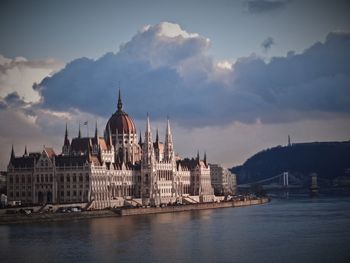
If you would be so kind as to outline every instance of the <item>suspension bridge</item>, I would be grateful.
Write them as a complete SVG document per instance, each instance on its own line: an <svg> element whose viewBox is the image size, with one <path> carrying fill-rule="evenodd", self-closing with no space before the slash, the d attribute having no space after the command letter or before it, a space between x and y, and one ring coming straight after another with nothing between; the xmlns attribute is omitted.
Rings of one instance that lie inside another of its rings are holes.
<svg viewBox="0 0 350 263"><path fill-rule="evenodd" d="M300 178L288 172L282 172L282 173L260 180L252 182L248 184L241 184L237 185L237 187L242 189L249 188L253 185L261 185L265 190L290 189L296 189L308 187L310 183L309 178L307 177Z"/></svg>

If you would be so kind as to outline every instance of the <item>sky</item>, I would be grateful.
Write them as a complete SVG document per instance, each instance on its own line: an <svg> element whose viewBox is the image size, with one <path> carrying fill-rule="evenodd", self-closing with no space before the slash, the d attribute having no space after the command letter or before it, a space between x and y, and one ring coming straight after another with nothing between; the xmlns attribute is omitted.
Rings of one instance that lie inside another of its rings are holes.
<svg viewBox="0 0 350 263"><path fill-rule="evenodd" d="M348 1L252 0L232 1L15 1L0 2L0 139L0 169L7 169L12 143L17 155L22 155L26 144L30 151L40 151L44 145L53 147L59 154L61 150L66 121L70 137L77 136L78 124L88 121L89 125L82 127L83 135L92 134L96 121L101 136L108 119L116 109L118 87L122 92L124 108L135 121L138 130L144 132L146 113L150 114L153 131L159 127L160 137L164 137L166 118L170 116L176 152L185 157L195 156L198 149L202 156L206 151L209 162L222 164L228 167L241 164L253 154L267 148L286 144L289 134L293 142L350 140L350 5Z"/></svg>

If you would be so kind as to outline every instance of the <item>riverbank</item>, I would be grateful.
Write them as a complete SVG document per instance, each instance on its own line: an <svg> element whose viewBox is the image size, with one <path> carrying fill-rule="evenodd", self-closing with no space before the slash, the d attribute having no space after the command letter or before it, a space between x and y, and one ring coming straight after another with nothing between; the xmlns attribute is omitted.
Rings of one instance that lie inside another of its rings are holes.
<svg viewBox="0 0 350 263"><path fill-rule="evenodd" d="M77 212L67 213L34 213L26 215L27 214L4 214L0 216L0 225L15 224L38 222L60 221L67 220L77 220L104 217L113 217L130 216L150 214L183 212L188 211L211 209L239 207L264 204L269 202L269 198L260 198L256 199L239 201L229 201L217 203L200 203L184 205L160 207L134 208L123 208L103 210L97 210Z"/></svg>

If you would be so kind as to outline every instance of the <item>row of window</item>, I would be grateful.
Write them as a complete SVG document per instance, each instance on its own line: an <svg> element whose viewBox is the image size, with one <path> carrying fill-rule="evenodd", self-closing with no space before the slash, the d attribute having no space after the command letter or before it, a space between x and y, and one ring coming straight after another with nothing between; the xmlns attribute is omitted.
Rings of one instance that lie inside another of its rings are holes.
<svg viewBox="0 0 350 263"><path fill-rule="evenodd" d="M17 192L13 193L15 192L10 192L9 195L10 197L14 197L14 196L18 198L19 196L20 198L20 194L21 192L21 197L24 198L27 196L27 197L31 197L32 195L31 191L26 192L24 191L20 192Z"/></svg>
<svg viewBox="0 0 350 263"><path fill-rule="evenodd" d="M20 179L18 175L17 176L9 176L9 182L12 184L15 180L15 183L19 184L18 183L20 182L24 184L26 181L25 179L27 178L24 176L23 175ZM31 183L31 176L28 176L27 179L27 183Z"/></svg>
<svg viewBox="0 0 350 263"><path fill-rule="evenodd" d="M164 188L166 189L162 188L161 191L161 193L171 193L171 188Z"/></svg>
<svg viewBox="0 0 350 263"><path fill-rule="evenodd" d="M68 185L61 184L60 187L62 189L64 189L66 186L66 188L70 188L71 186L71 185L68 184ZM72 188L77 188L77 186L75 183L73 186L72 184ZM83 188L83 187L82 183L80 186L79 184L79 188ZM88 184L84 187L89 188L89 185Z"/></svg>
<svg viewBox="0 0 350 263"><path fill-rule="evenodd" d="M64 196L69 197L71 196L76 197L76 196L80 197L84 194L85 198L86 197L88 196L88 192L87 190L84 192L82 190L76 191L77 190L69 191L70 190L66 191L66 195L65 196L65 191L61 191L59 192L60 196L59 197L63 198Z"/></svg>
<svg viewBox="0 0 350 263"><path fill-rule="evenodd" d="M63 183L66 181L66 182L70 182L72 181L73 183L77 182L78 179L80 183L81 182L85 181L84 180L84 178L82 174L81 174L78 176L74 174L73 175L69 175L63 176L65 175L60 175L60 182ZM86 182L90 181L89 180L89 176L87 175L89 175L87 172L85 179Z"/></svg>

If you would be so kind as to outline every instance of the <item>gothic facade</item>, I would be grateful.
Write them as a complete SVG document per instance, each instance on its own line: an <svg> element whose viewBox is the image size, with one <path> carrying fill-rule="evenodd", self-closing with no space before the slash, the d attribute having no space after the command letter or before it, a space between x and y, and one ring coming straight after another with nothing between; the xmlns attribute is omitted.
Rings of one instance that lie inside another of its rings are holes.
<svg viewBox="0 0 350 263"><path fill-rule="evenodd" d="M198 154L196 158L188 159L182 159L175 154L171 128L169 119L167 120L164 144L159 141L158 130L154 142L149 116L147 118L144 139L137 135L136 128L133 120L124 110L119 91L117 110L110 118L106 124L103 136L99 136L97 126L93 137L81 137L80 126L78 137L69 140L67 125L61 154L56 154L53 149L44 147L41 153L28 153L26 148L24 155L16 158L13 147L8 168L8 177L7 184L8 200L20 200L24 203L32 204L55 203L69 203L86 202L88 207L93 208L118 207L126 204L133 205L159 205L163 203L186 202L203 202L214 201L215 195L211 184L210 169L205 156L202 161Z"/></svg>

